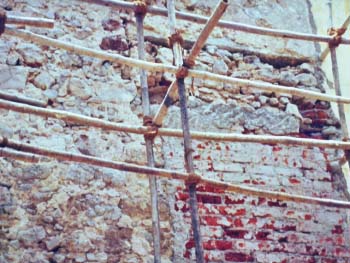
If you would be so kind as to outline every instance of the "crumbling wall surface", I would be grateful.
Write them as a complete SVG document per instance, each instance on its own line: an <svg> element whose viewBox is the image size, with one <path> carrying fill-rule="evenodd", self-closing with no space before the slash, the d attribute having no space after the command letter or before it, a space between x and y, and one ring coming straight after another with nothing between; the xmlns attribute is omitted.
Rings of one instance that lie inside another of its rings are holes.
<svg viewBox="0 0 350 263"><path fill-rule="evenodd" d="M146 176L77 164L47 160L37 164L29 164L7 159L0 159L0 262L110 262L153 262L148 180ZM349 212L343 210L227 193L203 185L198 187L199 208L206 260L210 262L350 262L350 245ZM130 124L141 124L142 116L138 70L46 47L42 47L3 35L0 40L0 87L3 91L49 101L52 107L112 121ZM193 141L195 168L204 176L248 186L297 194L346 200L347 196L338 164L343 155L341 151L289 146ZM339 138L339 123L334 117L328 103L287 95L262 92L256 89L187 78L186 86L190 88L188 99L191 130L280 135L329 139ZM217 29L198 59L197 68L225 75L274 83L316 91L323 90L323 75L315 64L302 62L315 54L314 44L276 39ZM42 16L56 19L56 26L53 30L29 29L35 32L96 49L102 49L137 58L134 15L123 13L104 7L73 1L11 1L1 0L0 5L12 14ZM107 132L60 121L0 110L0 135L41 146L122 161L146 164L143 137L125 133ZM191 234L190 215L184 183L161 179L159 183L161 230L162 262L194 262L194 244ZM232 2L225 18L259 25L311 32L306 1L241 1ZM147 61L172 63L172 53L164 44L163 38L167 38L166 18L147 16L145 20ZM171 138L157 138L155 142L156 164L160 167L184 170L182 140ZM150 73L148 79L151 93L152 111L156 111L166 89L173 78L170 74ZM178 1L178 9L209 15L214 5L214 1ZM163 127L180 127L179 105L175 103L171 108ZM180 21L185 39L194 41L202 26Z"/></svg>

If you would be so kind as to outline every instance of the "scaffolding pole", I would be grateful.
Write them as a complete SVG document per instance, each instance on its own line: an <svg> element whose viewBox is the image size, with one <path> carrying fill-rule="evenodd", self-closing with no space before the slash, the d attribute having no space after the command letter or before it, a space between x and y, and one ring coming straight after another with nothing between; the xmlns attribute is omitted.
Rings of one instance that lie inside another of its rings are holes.
<svg viewBox="0 0 350 263"><path fill-rule="evenodd" d="M54 26L54 20L42 18L26 17L21 17L10 15L6 15L6 24L12 24L26 26L38 27L45 28L53 28Z"/></svg>
<svg viewBox="0 0 350 263"><path fill-rule="evenodd" d="M177 77L177 83L180 105L181 117L181 121L183 133L184 143L184 152L185 166L187 173L191 176L195 174L192 152L193 152L189 126L189 122L186 101L186 93L184 81L184 77ZM190 182L186 184L188 188L189 196L189 201L193 236L195 244L196 263L204 263L204 255L201 235L200 228L200 222L198 210L198 204L196 191L197 183L195 182ZM171 47L173 49L174 61L176 67L180 69L183 65L183 62L181 42L178 40L181 36L179 38L179 33L176 28L175 5L174 0L168 0L167 2L169 26L171 38L173 36L178 35L176 42L174 40Z"/></svg>
<svg viewBox="0 0 350 263"><path fill-rule="evenodd" d="M4 148L0 148L0 157L5 158L9 158L15 160L21 161L29 163L39 163L41 160L41 158L34 154L16 151L12 149Z"/></svg>
<svg viewBox="0 0 350 263"><path fill-rule="evenodd" d="M41 107L43 108L47 107L48 102L42 102L44 101L37 100L30 98L25 97L7 93L3 92L0 91L0 99L16 102L33 106Z"/></svg>
<svg viewBox="0 0 350 263"><path fill-rule="evenodd" d="M171 179L187 181L190 175L187 173L182 172L137 165L123 162L112 161L92 156L77 154L40 147L10 139L5 138L0 136L0 156L18 160L31 162L48 161L48 158L41 158L40 156L51 158L61 161L66 161L79 163L83 163L95 166L113 169L116 170L162 177ZM350 209L350 202L338 200L322 198L304 196L279 192L263 190L252 187L233 184L198 176L198 183L202 184L206 184L225 191L239 194L248 195L266 198L275 199L282 201L289 201L297 203L301 203L324 206Z"/></svg>
<svg viewBox="0 0 350 263"><path fill-rule="evenodd" d="M149 176L149 183L151 198L151 204L152 224L153 236L154 258L154 263L160 263L161 261L160 231L159 211L158 207L157 178L154 176ZM137 32L138 54L138 58L141 60L145 60L144 39L143 21L144 19L145 13L139 12L135 12ZM140 69L140 79L141 87L142 103L144 118L150 116L150 111L149 92L148 88L146 71L144 69ZM155 164L153 148L153 139L145 136L147 163L148 167L155 167Z"/></svg>
<svg viewBox="0 0 350 263"><path fill-rule="evenodd" d="M336 51L337 45L329 44L329 48L331 59L332 67L332 71L334 84L335 92L337 96L342 96L342 92L340 84L339 71L337 59L337 55ZM345 109L343 104L338 104L338 112L341 125L341 128L344 142L345 141L349 141L349 133L348 126L346 120ZM329 28L333 28L333 15L332 0L328 0L327 3L329 15ZM344 153L349 166L350 164L350 151L345 149Z"/></svg>
<svg viewBox="0 0 350 263"><path fill-rule="evenodd" d="M5 34L11 35L32 42L42 45L49 46L66 50L66 51L81 55L88 56L121 64L144 69L153 72L168 72L173 74L177 73L178 68L174 66L148 62L122 56L117 54L113 54L102 51L98 51L88 48L58 40L36 34L26 30L21 30L9 27L6 27ZM221 75L198 70L189 69L188 72L188 76L202 79L203 80L209 80L243 86L253 87L263 91L274 92L280 94L287 94L314 99L347 104L350 104L350 98L346 98L338 96L329 95L317 92L305 90L267 83L264 82L252 81L244 79L234 78Z"/></svg>
<svg viewBox="0 0 350 263"><path fill-rule="evenodd" d="M226 28L249 33L274 37L285 38L308 41L317 42L323 42L328 43L333 41L333 37L304 33L296 32L285 30L272 29L261 27L249 25L241 23L234 22L221 20L217 25L222 28ZM79 1L87 2L110 7L126 10L135 10L135 4L128 2L121 1L117 0L81 0ZM182 12L175 12L177 18L188 21L203 24L207 22L208 18L204 16L198 15ZM154 15L163 16L167 16L167 9L151 6L147 7L147 12ZM350 45L350 39L341 38L341 44Z"/></svg>
<svg viewBox="0 0 350 263"><path fill-rule="evenodd" d="M102 129L108 131L124 132L142 135L150 134L154 134L154 130L144 126L131 125L112 122L79 114L58 110L36 107L17 103L0 99L0 109L11 110L17 112L36 115L46 118L52 118L80 125L89 126ZM280 144L284 145L297 146L314 147L350 150L350 142L346 142L333 140L323 140L317 139L299 138L287 136L254 135L244 134L207 132L191 131L190 133L192 138L198 140L206 140L215 141L234 142L257 143L271 145L275 145ZM164 128L160 128L156 131L158 136L165 136L183 138L182 130L178 129Z"/></svg>

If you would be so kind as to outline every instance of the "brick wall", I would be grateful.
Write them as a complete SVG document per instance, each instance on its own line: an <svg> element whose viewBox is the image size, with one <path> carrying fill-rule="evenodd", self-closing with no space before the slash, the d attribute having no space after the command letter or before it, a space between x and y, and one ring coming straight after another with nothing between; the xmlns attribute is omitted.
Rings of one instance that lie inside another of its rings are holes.
<svg viewBox="0 0 350 263"><path fill-rule="evenodd" d="M224 192L205 185L200 185L197 189L204 249L207 262L350 262L350 245L349 212L344 209L327 208L323 207L249 196ZM203 142L195 141L194 146L195 151L194 156L196 169L204 176L241 185L245 185L267 190L278 191L309 196L339 199L345 199L344 194L336 188L336 177L330 167L330 157L335 155L333 151L316 148L294 147L279 145L274 146L249 143L227 143ZM174 210L178 213L175 217L186 225L191 223L187 189L183 186L177 186L175 195ZM192 262L194 258L194 242L190 230L183 242L183 256ZM168 152L169 158L182 159L182 152ZM181 143L172 141L171 145ZM321 112L316 109L311 112Z"/></svg>

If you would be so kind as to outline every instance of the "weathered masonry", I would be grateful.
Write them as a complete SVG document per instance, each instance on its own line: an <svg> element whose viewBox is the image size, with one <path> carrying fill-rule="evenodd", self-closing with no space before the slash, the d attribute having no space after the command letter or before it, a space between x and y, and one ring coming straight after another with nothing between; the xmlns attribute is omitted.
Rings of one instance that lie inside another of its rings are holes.
<svg viewBox="0 0 350 263"><path fill-rule="evenodd" d="M0 238L0 262L321 262L350 262L349 194L341 166L348 161L350 145L343 104L350 104L350 98L342 97L338 74L336 51L337 45L350 45L350 40L342 36L345 30L332 28L329 36L314 35L309 1L304 0L282 1L172 1L128 2L111 0L67 1L6 1L0 2L0 61ZM328 43L333 65L335 96L324 93L325 85L330 85L319 67L317 42ZM338 103L339 119L334 116L330 102Z"/></svg>

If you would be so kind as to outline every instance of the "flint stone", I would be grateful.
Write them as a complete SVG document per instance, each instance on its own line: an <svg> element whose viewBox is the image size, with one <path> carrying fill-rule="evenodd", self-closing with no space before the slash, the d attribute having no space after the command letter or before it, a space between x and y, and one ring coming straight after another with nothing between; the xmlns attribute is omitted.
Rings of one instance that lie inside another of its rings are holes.
<svg viewBox="0 0 350 263"><path fill-rule="evenodd" d="M126 39L119 35L114 35L116 36L108 36L103 38L101 42L100 47L103 50L110 50L121 51L125 51L129 49L129 47L128 43Z"/></svg>
<svg viewBox="0 0 350 263"><path fill-rule="evenodd" d="M317 80L313 75L305 73L303 73L296 76L296 79L300 85L311 86L316 86L317 84Z"/></svg>
<svg viewBox="0 0 350 263"><path fill-rule="evenodd" d="M226 75L227 75L228 69L228 67L225 62L221 59L218 59L214 61L213 68L213 72L217 74Z"/></svg>
<svg viewBox="0 0 350 263"><path fill-rule="evenodd" d="M300 69L304 71L302 72L314 74L315 73L315 69L314 68L311 64L307 63L304 63L300 65Z"/></svg>
<svg viewBox="0 0 350 263"><path fill-rule="evenodd" d="M287 86L290 86L295 87L298 83L298 81L294 74L288 71L282 71L279 76L279 84Z"/></svg>
<svg viewBox="0 0 350 263"><path fill-rule="evenodd" d="M107 31L111 31L118 30L121 26L121 22L119 20L108 18L110 19L105 19L102 21L102 25L103 29Z"/></svg>

